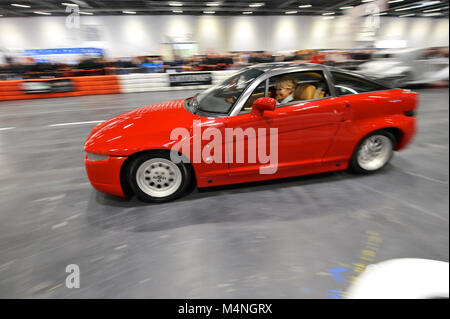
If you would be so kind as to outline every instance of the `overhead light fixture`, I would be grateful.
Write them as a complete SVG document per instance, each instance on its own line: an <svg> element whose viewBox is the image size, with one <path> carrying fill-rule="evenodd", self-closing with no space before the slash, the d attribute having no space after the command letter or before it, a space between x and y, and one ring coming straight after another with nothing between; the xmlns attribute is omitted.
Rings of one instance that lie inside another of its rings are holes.
<svg viewBox="0 0 450 319"><path fill-rule="evenodd" d="M381 12L383 13L378 13L374 15L376 16L386 15L389 13L385 12Z"/></svg>
<svg viewBox="0 0 450 319"><path fill-rule="evenodd" d="M215 11L203 11L204 14L215 14Z"/></svg>
<svg viewBox="0 0 450 319"><path fill-rule="evenodd" d="M432 9L424 10L423 12L425 13L439 11L443 9L441 8L435 8L437 9Z"/></svg>
<svg viewBox="0 0 450 319"><path fill-rule="evenodd" d="M298 11L286 11L285 14L294 14L298 13Z"/></svg>
<svg viewBox="0 0 450 319"><path fill-rule="evenodd" d="M172 10L173 13L183 13L183 10Z"/></svg>
<svg viewBox="0 0 450 319"><path fill-rule="evenodd" d="M14 3L10 5L12 6L24 8L28 8L32 7L28 5L17 4Z"/></svg>
<svg viewBox="0 0 450 319"><path fill-rule="evenodd" d="M254 13L251 11L246 11L242 12L242 14L248 15Z"/></svg>
<svg viewBox="0 0 450 319"><path fill-rule="evenodd" d="M177 2L171 2L170 1L169 6L174 6L178 7L183 6L183 3Z"/></svg>
<svg viewBox="0 0 450 319"><path fill-rule="evenodd" d="M321 14L324 16L334 15L336 13L334 12L327 12L325 13Z"/></svg>
<svg viewBox="0 0 450 319"><path fill-rule="evenodd" d="M302 8L308 8L313 6L310 4L306 4L304 5L300 5L297 7Z"/></svg>
<svg viewBox="0 0 450 319"><path fill-rule="evenodd" d="M422 2L421 4L408 7L406 7L395 9L395 11L402 11L414 9L421 8L427 6L434 5L439 3L442 1L430 1L426 2Z"/></svg>
<svg viewBox="0 0 450 319"><path fill-rule="evenodd" d="M51 15L51 13L39 11L34 11L33 13L41 15Z"/></svg>
<svg viewBox="0 0 450 319"><path fill-rule="evenodd" d="M265 4L263 3L253 3L248 5L250 6L248 7L253 7L251 8L256 7L261 7Z"/></svg>
<svg viewBox="0 0 450 319"><path fill-rule="evenodd" d="M67 3L65 2L60 4L63 4L61 5L68 6L77 6L78 8L78 4L71 3Z"/></svg>
<svg viewBox="0 0 450 319"><path fill-rule="evenodd" d="M136 14L136 12L134 11L122 11L122 13L127 14Z"/></svg>
<svg viewBox="0 0 450 319"><path fill-rule="evenodd" d="M208 3L205 5L212 7L216 7L220 5L220 4L216 2L211 2L213 3Z"/></svg>
<svg viewBox="0 0 450 319"><path fill-rule="evenodd" d="M84 12L80 11L79 14L86 15L92 15L95 13L89 12Z"/></svg>
<svg viewBox="0 0 450 319"><path fill-rule="evenodd" d="M416 15L412 13L410 14L401 15L398 17L409 17L414 16Z"/></svg>
<svg viewBox="0 0 450 319"><path fill-rule="evenodd" d="M440 16L444 15L440 12L436 12L432 13L424 13L422 16L430 17L435 16Z"/></svg>
<svg viewBox="0 0 450 319"><path fill-rule="evenodd" d="M350 9L355 7L353 6L346 6L338 8L341 10L345 10Z"/></svg>
<svg viewBox="0 0 450 319"><path fill-rule="evenodd" d="M405 0L389 0L388 3L395 3L402 2Z"/></svg>
<svg viewBox="0 0 450 319"><path fill-rule="evenodd" d="M372 2L376 0L363 0L360 2L365 3Z"/></svg>

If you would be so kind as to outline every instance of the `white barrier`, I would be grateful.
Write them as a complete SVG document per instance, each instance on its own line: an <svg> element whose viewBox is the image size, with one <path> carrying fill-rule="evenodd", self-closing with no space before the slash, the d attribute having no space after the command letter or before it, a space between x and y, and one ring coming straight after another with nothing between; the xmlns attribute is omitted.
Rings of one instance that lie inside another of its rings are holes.
<svg viewBox="0 0 450 319"><path fill-rule="evenodd" d="M118 75L121 93L143 92L158 91L186 90L208 89L210 85L179 86L170 86L169 77L169 73L145 73L143 74L134 74ZM210 71L212 78L212 85L219 83L230 76L232 74L236 72L236 70L231 70L227 71Z"/></svg>

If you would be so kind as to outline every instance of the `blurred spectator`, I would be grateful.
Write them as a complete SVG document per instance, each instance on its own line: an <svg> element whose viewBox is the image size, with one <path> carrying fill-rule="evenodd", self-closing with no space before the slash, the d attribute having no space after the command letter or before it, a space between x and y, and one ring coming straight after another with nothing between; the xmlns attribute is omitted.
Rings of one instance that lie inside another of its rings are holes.
<svg viewBox="0 0 450 319"><path fill-rule="evenodd" d="M175 72L198 71L227 70L238 69L246 66L260 63L281 62L293 62L325 64L353 70L356 70L358 65L370 60L374 49L334 50L329 51L303 50L275 53L265 51L241 52L218 54L211 51L205 55L197 55L186 57L175 55L173 61L163 61L162 56L138 56L107 59L102 56L86 56L80 59L77 64L72 65L42 61L38 62L31 58L12 59L5 56L0 67L0 80L11 79L43 78L113 74L146 73ZM427 50L423 57L424 59L439 58L448 58L449 52L448 47L438 47Z"/></svg>

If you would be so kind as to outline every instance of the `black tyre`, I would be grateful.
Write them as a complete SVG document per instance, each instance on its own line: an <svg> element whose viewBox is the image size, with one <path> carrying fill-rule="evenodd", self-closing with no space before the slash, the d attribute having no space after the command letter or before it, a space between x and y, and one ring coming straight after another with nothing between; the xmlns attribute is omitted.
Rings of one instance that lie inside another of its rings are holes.
<svg viewBox="0 0 450 319"><path fill-rule="evenodd" d="M358 145L354 153L350 162L350 170L356 173L372 173L380 170L389 162L393 155L393 152L396 142L395 136L387 131L379 131L370 134L363 139Z"/></svg>
<svg viewBox="0 0 450 319"><path fill-rule="evenodd" d="M144 153L133 160L129 167L127 177L129 185L136 196L141 200L147 202L153 202L160 203L175 200L184 194L189 188L193 181L193 175L191 166L184 163L175 163L171 160L169 152L161 151L155 151Z"/></svg>

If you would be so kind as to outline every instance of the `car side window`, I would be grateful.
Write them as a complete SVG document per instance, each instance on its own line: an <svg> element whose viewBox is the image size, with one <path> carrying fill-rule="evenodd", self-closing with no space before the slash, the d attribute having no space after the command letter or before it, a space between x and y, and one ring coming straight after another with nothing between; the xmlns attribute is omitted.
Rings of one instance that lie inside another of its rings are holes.
<svg viewBox="0 0 450 319"><path fill-rule="evenodd" d="M337 72L331 72L333 76L337 96L342 96L370 92L384 90L388 88L377 83L358 77L349 74Z"/></svg>
<svg viewBox="0 0 450 319"><path fill-rule="evenodd" d="M354 94L358 94L358 92L350 88L343 85L335 85L336 93L339 96Z"/></svg>
<svg viewBox="0 0 450 319"><path fill-rule="evenodd" d="M246 113L251 111L252 109L253 104L258 98L265 97L266 89L266 81L262 81L258 86L252 93L247 100L243 107L241 111L241 113Z"/></svg>
<svg viewBox="0 0 450 319"><path fill-rule="evenodd" d="M269 80L269 89L268 87L269 97L277 99L277 107L289 105L297 103L301 101L318 100L330 96L329 87L322 71L305 71L301 72L289 73L271 77Z"/></svg>

